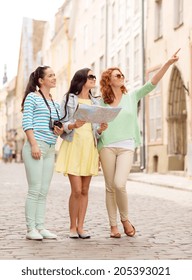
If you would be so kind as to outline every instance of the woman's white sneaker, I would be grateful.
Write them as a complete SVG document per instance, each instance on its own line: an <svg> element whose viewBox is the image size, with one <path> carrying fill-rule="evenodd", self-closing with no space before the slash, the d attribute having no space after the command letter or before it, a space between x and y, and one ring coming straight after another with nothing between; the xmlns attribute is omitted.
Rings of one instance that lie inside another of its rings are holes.
<svg viewBox="0 0 192 280"><path fill-rule="evenodd" d="M43 238L43 237L36 229L32 229L32 230L27 232L26 237L27 239L34 240L42 240Z"/></svg>
<svg viewBox="0 0 192 280"><path fill-rule="evenodd" d="M40 235L45 239L57 239L57 235L52 233L48 230L46 229L41 229L43 230L39 230Z"/></svg>

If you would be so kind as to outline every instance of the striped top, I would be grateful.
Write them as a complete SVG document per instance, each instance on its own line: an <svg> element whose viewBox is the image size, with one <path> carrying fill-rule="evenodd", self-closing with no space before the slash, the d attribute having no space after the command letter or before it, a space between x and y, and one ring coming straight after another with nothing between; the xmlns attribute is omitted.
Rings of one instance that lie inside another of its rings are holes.
<svg viewBox="0 0 192 280"><path fill-rule="evenodd" d="M43 98L35 93L31 91L27 96L24 103L24 108L22 124L23 130L26 131L30 129L32 129L34 133L34 136L36 140L40 140L45 142L48 144L55 144L58 136L54 134L52 130L49 128L50 116L50 112ZM51 109L51 116L53 120L58 120L58 116L57 115L56 110L51 100L47 100L48 103ZM55 103L55 105L59 113L60 113L60 107L58 103Z"/></svg>

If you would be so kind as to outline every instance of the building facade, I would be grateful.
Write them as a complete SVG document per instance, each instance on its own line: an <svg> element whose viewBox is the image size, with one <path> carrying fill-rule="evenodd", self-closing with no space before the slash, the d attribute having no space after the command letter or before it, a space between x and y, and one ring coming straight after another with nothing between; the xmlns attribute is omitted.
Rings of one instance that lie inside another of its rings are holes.
<svg viewBox="0 0 192 280"><path fill-rule="evenodd" d="M16 161L18 162L22 161L22 149L25 139L25 135L22 128L22 118L21 105L24 94L25 89L28 82L29 77L32 71L34 71L38 65L42 65L42 53L41 55L42 47L42 38L43 38L45 22L43 21L34 20L29 18L24 18L23 21L21 36L20 48L18 66L17 76L15 90L15 105L14 103L15 111L14 117L15 119L15 129L17 133L16 136Z"/></svg>
<svg viewBox="0 0 192 280"><path fill-rule="evenodd" d="M57 81L57 87L54 93L56 98L59 102L68 89L71 78L78 69L86 67L91 68L97 77L97 83L94 94L100 95L99 84L99 77L104 69L114 66L120 67L126 78L126 85L129 92L139 87L155 73L161 66L177 49L181 48L179 61L169 69L164 77L152 93L151 93L139 104L138 113L143 144L135 153L134 163L149 172L167 173L172 171L192 175L192 97L192 24L190 14L192 4L191 0L172 0L168 1L158 0L137 0L133 1L127 0L107 0L103 1L89 0L65 0L54 17L54 22L35 21L31 19L25 19L23 23L17 78L15 84L15 97L14 101L16 140L19 160L24 139L24 134L21 127L22 115L20 111L20 105L29 74L40 64L50 65L56 73ZM7 108L3 101L7 93L2 93L1 98L0 115L7 123L7 115L3 117L3 114L7 114ZM4 129L1 124L1 139L5 139Z"/></svg>
<svg viewBox="0 0 192 280"><path fill-rule="evenodd" d="M8 94L7 87L7 82L0 90L0 159L2 159L3 155L3 147L4 145L7 141L7 113L6 98Z"/></svg>
<svg viewBox="0 0 192 280"><path fill-rule="evenodd" d="M157 0L159 1L147 0L147 12L146 52L146 68L148 77L155 73L166 60L171 57L177 49L181 48L179 61L170 68L163 79L152 93L146 98L147 104L147 111L146 109L147 119L146 123L147 129L147 168L148 172L158 172L163 173L175 171L192 175L191 164L192 159L191 150L192 145L191 114L191 94L192 90L191 73L191 61L192 27L191 16L192 2L188 0L175 0L169 1Z"/></svg>

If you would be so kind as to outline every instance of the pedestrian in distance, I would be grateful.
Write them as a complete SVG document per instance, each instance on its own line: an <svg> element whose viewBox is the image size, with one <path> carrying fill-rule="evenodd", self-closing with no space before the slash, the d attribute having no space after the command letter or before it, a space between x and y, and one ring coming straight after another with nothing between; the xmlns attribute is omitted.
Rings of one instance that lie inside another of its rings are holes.
<svg viewBox="0 0 192 280"><path fill-rule="evenodd" d="M46 200L53 173L54 169L55 155L55 146L58 135L63 133L63 125L58 121L60 117L60 108L59 104L54 102L50 93L50 90L56 86L56 79L55 74L50 66L39 66L35 71L31 73L25 92L24 97L21 104L23 115L22 125L27 137L27 140L23 146L22 155L25 167L28 184L28 191L25 208L25 211L27 230L26 238L34 240L51 239L57 239L56 235L45 228L45 222Z"/></svg>
<svg viewBox="0 0 192 280"><path fill-rule="evenodd" d="M11 162L12 152L11 146L10 146L9 142L6 142L3 146L3 159L4 163L6 163Z"/></svg>
<svg viewBox="0 0 192 280"><path fill-rule="evenodd" d="M74 118L74 114L77 108L78 104L96 105L100 104L98 98L94 97L91 91L95 86L96 81L96 77L89 68L84 68L77 71L72 78L68 92L64 96L61 106L61 116L64 117L64 133L60 136L63 140L60 147L56 163L56 171L62 173L66 176L68 176L71 188L71 192L69 200L70 230L69 238L80 238L85 239L90 238L89 232L84 230L84 222L86 214L88 202L88 192L92 176L98 175L98 162L97 139L101 136L102 132L107 128L107 124L103 123L99 125L92 123L86 123L85 121Z"/></svg>
<svg viewBox="0 0 192 280"><path fill-rule="evenodd" d="M120 219L124 229L124 233L128 236L132 237L136 234L136 230L129 220L128 211L128 199L126 187L126 183L129 175L133 160L134 150L140 143L140 133L137 118L137 109L139 100L141 99L154 89L157 84L162 78L171 65L180 59L177 55L178 50L144 86L133 92L127 94L127 90L124 84L124 76L121 70L116 67L108 69L102 73L100 85L102 96L101 105L107 107L121 107L122 109L116 118L108 124L108 128L104 131L99 139L98 147L106 188L106 206L108 214L110 227L110 237L115 238L120 238L121 234L118 229L117 216L117 208L120 215Z"/></svg>

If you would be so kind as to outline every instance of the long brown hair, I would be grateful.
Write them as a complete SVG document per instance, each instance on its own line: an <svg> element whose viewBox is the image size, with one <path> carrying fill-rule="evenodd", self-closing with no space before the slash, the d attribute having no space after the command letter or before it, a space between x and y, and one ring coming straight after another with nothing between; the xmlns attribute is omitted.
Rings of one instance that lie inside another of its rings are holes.
<svg viewBox="0 0 192 280"><path fill-rule="evenodd" d="M100 91L101 91L104 102L104 103L109 104L113 103L115 96L110 84L111 76L112 72L115 70L117 70L122 74L121 70L117 67L112 67L110 68L109 68L102 73L100 83ZM120 87L122 88L121 89L122 93L126 93L127 91L126 87L124 85Z"/></svg>

